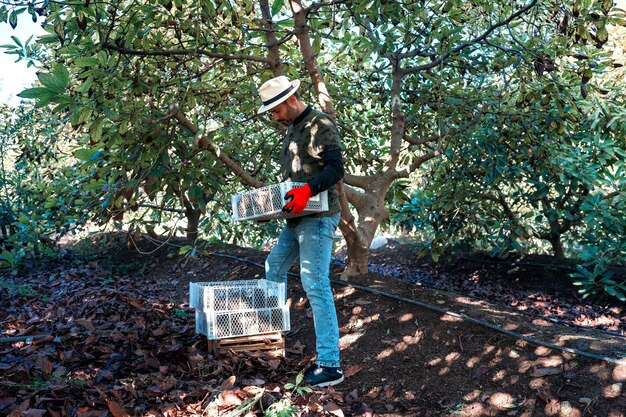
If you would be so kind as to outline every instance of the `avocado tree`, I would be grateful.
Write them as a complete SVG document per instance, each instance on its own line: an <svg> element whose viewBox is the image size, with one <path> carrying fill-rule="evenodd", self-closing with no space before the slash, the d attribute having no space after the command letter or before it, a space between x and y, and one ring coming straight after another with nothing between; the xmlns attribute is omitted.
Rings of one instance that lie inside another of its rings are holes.
<svg viewBox="0 0 626 417"><path fill-rule="evenodd" d="M570 52L562 55L558 62L546 59L535 63L534 72L525 76L521 73L510 81L516 84L510 95L499 100L477 126L473 137L455 146L454 150L432 165L432 176L414 197L414 204L405 204L396 220L415 226L428 225L436 234L433 247L440 251L453 242L466 248L489 249L494 254L505 256L511 251L526 251L543 242L548 242L556 259L563 259L566 255L582 258L606 255L606 250L580 250L582 242L617 242L616 235L624 207L624 158L626 151L624 128L619 115L623 113L623 99L619 85L625 74L623 53L612 53L623 49L619 44L621 28L613 26L616 35L609 48L599 48L609 38L597 39L594 45L566 44ZM624 261L622 256L609 256L615 262ZM593 240L587 234L590 229L595 230ZM563 43L563 39L555 37L554 42ZM570 30L562 23L562 32ZM567 22L565 14L559 22Z"/></svg>
<svg viewBox="0 0 626 417"><path fill-rule="evenodd" d="M188 233L194 237L202 215L213 226L227 227L228 195L241 187L239 179L251 187L277 180L273 163L283 130L257 114L257 85L278 74L309 80L302 90L303 98L337 118L345 143L348 173L344 180L341 230L348 245L348 264L343 277L366 272L369 245L380 223L388 217L388 190L400 180L426 175L433 161L462 150L469 137L479 141L488 121L520 113L510 96L533 100L525 86L527 78L540 74L558 78L585 72L588 60L580 60L556 71L561 59L582 47L591 58L608 38L606 24L622 22L623 14L608 1L563 3L534 0L524 3L471 1L421 2L354 1L306 2L295 0L225 1L149 0L143 2L73 3L47 1L32 3L13 2L0 8L0 19L12 22L20 9L45 15L47 34L36 42L50 52L37 86L22 93L23 98L34 98L41 107L49 105L77 131L74 154L81 161L82 186L98 194L100 220L159 222L163 213L179 212L187 218ZM557 81L556 95L578 87ZM558 121L553 128L558 135L565 133Z"/></svg>

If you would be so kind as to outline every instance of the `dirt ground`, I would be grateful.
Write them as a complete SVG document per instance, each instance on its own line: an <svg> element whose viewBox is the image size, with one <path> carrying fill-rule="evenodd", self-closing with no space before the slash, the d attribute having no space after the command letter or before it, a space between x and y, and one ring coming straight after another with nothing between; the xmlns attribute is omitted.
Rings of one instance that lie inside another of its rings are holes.
<svg viewBox="0 0 626 417"><path fill-rule="evenodd" d="M584 325L572 312L594 307L576 305L576 296L562 280L545 278L556 269L545 267L542 275L534 265L532 278L522 279L528 271L520 260L516 265L491 265L481 258L459 258L440 268L415 255L415 246L394 242L372 253L373 268L398 278L377 273L355 278L348 284L338 281L341 265L334 265L332 278L340 327L342 361L347 380L335 387L292 398L302 415L403 417L408 416L495 416L626 417L626 339L596 330L569 326L543 318L559 308L570 311L559 316ZM52 273L38 272L20 278L41 294L50 294L46 305L31 301L26 314L23 300L9 301L11 276L6 278L2 293L1 337L49 334L48 342L29 341L0 344L0 398L0 415L66 416L125 415L165 416L196 415L220 416L233 411L223 393L246 394L262 387L264 394L281 392L314 357L313 322L294 267L288 288L291 307L291 331L286 334L286 358L274 363L256 354L241 354L218 360L206 352L206 340L194 332L193 312L188 307L188 282L262 278L265 252L225 245L211 247L208 254L187 258L179 256L176 245L164 247L149 254L140 255L118 236L94 239L93 256L71 270L75 258ZM57 341L54 334L69 328L51 325L52 308L56 314L72 312L84 328L107 320L113 324L101 329L117 329L116 321L133 321L129 331L121 332L128 340L100 338L89 343L75 331ZM619 306L609 305L588 312L588 324L620 333L625 311ZM83 393L65 379L66 387L43 386L34 391L30 384L35 376L55 375L59 367L86 386ZM82 281L87 267L95 287L110 299L112 312L103 305L96 309L91 288L89 300L81 295L91 284L74 284ZM176 319L150 318L147 313L164 309L176 310ZM145 330L153 325L170 333L167 343L161 341L163 331L141 340ZM68 340L81 357L68 364L68 348L57 346ZM71 285L64 295L55 290L61 277ZM150 383L143 375L158 379L166 376L172 384ZM146 313L143 323L132 310L140 304ZM64 311L49 306L51 300L64 300ZM245 416L263 415L258 407ZM130 314L114 313L128 307ZM101 343L95 353L87 348ZM202 362L211 365L200 373ZM115 368L115 360L127 362ZM145 361L145 373L138 370ZM516 305L524 312L506 306ZM149 244L140 244L148 252Z"/></svg>

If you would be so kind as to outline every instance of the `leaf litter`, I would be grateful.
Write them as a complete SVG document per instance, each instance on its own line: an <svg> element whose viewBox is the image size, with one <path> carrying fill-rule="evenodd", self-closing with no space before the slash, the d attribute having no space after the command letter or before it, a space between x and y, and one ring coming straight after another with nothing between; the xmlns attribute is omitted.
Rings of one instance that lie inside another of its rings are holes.
<svg viewBox="0 0 626 417"><path fill-rule="evenodd" d="M138 281L126 276L103 277L99 268L86 266L19 278L19 285L31 286L37 295L25 297L10 294L10 285L2 286L2 315L0 320L3 326L0 366L0 415L17 416L90 417L111 415L118 417L137 415L163 416L224 415L252 415L286 395L285 384L293 381L307 359L297 345L286 358L276 358L264 352L241 353L218 357L208 354L205 337L196 335L193 311L183 305L173 304L174 292L167 293L167 286L157 282ZM301 408L319 410L314 415L337 415L336 399L328 397L326 406L317 396L300 396ZM249 412L237 414L246 405Z"/></svg>

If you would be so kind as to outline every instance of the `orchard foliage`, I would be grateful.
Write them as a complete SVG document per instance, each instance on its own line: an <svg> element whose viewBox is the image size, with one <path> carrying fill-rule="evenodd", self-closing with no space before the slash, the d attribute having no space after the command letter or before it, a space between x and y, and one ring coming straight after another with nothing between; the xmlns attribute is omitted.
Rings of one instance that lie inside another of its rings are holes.
<svg viewBox="0 0 626 417"><path fill-rule="evenodd" d="M14 25L18 12L44 16L46 34L32 43L4 47L21 58L42 61L38 84L20 94L56 114L73 134L67 145L74 159L76 190L91 197L81 203L98 223L117 222L132 231L162 227L174 232L180 219L185 219L188 234L194 239L198 232L227 240L259 238L267 226L233 224L228 214L230 195L245 186L277 181L274 161L279 150L282 129L257 112L257 86L278 73L304 80L300 96L336 117L344 138L347 170L345 193L353 211L345 210L342 226L354 272L367 270L367 249L379 226L394 208L393 221L429 235L434 256L452 245L483 249L504 257L511 251L542 250L547 241L556 257L595 253L622 262L624 248L608 243L623 227L623 125L614 117L625 109L608 77L619 70L610 32L624 25L624 12L608 0L500 2L472 1L359 1L303 2L299 0L215 1L163 0L92 2L9 2L0 7L0 20Z"/></svg>

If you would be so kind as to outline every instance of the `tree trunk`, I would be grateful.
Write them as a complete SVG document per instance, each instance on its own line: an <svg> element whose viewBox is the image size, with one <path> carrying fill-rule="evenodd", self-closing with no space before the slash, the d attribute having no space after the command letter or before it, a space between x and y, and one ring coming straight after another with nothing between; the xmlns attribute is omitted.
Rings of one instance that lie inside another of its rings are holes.
<svg viewBox="0 0 626 417"><path fill-rule="evenodd" d="M550 239L549 240L552 246L554 257L558 260L564 260L565 258L565 254L564 249L560 235L552 235Z"/></svg>
<svg viewBox="0 0 626 417"><path fill-rule="evenodd" d="M268 49L268 57L270 61L270 66L275 77L283 75L283 70L282 63L280 59L279 46L272 19L270 6L268 0L260 0L260 6L264 23L264 27L266 35L266 41Z"/></svg>
<svg viewBox="0 0 626 417"><path fill-rule="evenodd" d="M185 214L187 221L186 238L191 242L195 242L198 236L198 232L199 222L201 214L201 209L193 207L192 203L185 199L184 203L185 209Z"/></svg>
<svg viewBox="0 0 626 417"><path fill-rule="evenodd" d="M368 272L369 247L381 222L389 217L389 211L385 205L385 196L389 185L386 178L381 176L371 178L368 185L363 193L358 193L352 189L343 187L348 198L358 214L358 220L348 211L349 221L345 221L343 217L340 223L340 227L347 244L347 260L346 267L341 275L341 279L347 281L352 277L364 274Z"/></svg>

